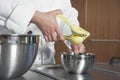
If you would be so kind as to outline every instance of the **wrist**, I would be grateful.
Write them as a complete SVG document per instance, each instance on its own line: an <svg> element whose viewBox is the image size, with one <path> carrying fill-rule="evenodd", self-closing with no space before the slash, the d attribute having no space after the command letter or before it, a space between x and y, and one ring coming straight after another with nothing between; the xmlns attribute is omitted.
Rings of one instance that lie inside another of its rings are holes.
<svg viewBox="0 0 120 80"><path fill-rule="evenodd" d="M42 14L42 13L38 11L37 10L31 20L31 23L33 23L37 24L39 22L37 21L41 21L37 19L41 19L40 18Z"/></svg>

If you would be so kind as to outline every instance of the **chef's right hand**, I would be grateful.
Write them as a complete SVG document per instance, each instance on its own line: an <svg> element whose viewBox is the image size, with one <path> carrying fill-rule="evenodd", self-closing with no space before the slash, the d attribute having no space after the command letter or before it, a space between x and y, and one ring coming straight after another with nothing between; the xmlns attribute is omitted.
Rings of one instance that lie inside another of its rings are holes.
<svg viewBox="0 0 120 80"><path fill-rule="evenodd" d="M56 15L61 14L62 14L62 11L58 9L59 10L55 10L44 13L42 13L38 11L35 12L35 14L32 19L31 22L36 24L38 27L42 32L46 41L49 42L60 40L64 40L64 38L58 26L56 18Z"/></svg>

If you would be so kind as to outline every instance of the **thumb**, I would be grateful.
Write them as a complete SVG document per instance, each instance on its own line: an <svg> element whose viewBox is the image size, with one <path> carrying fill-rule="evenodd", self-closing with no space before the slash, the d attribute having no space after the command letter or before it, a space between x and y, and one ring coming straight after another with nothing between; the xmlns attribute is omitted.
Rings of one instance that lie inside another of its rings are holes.
<svg viewBox="0 0 120 80"><path fill-rule="evenodd" d="M61 9L56 9L58 10L54 10L53 12L55 15L62 14L63 14Z"/></svg>
<svg viewBox="0 0 120 80"><path fill-rule="evenodd" d="M64 40L64 37L61 32L59 28L60 27L57 27L56 32L58 36L58 39L63 40ZM53 13L56 15L61 14L63 14L61 9L56 9L56 11L55 9Z"/></svg>
<svg viewBox="0 0 120 80"><path fill-rule="evenodd" d="M58 39L63 40L64 40L64 37L59 28L59 26L56 30L57 36Z"/></svg>
<svg viewBox="0 0 120 80"><path fill-rule="evenodd" d="M64 38L57 24L56 30L56 34L57 32L58 39L63 40L64 40ZM55 16L59 14L63 14L61 9L57 9L53 11L53 13ZM57 23L57 22L56 21L56 23Z"/></svg>

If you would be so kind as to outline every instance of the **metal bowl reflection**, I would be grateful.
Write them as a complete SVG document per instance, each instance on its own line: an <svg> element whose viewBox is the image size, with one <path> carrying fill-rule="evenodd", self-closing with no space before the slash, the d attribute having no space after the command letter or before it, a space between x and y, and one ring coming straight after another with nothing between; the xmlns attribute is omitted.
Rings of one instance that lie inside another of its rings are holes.
<svg viewBox="0 0 120 80"><path fill-rule="evenodd" d="M86 73L89 68L92 67L92 66L94 63L95 54L91 53L86 53L72 54L69 52L61 52L61 62L65 70L66 71L70 73Z"/></svg>
<svg viewBox="0 0 120 80"><path fill-rule="evenodd" d="M3 79L17 78L22 76L23 74L29 70L33 63L37 53L39 41L39 36L37 35L26 35L10 34L12 35L6 34L1 34L0 37L0 80Z"/></svg>

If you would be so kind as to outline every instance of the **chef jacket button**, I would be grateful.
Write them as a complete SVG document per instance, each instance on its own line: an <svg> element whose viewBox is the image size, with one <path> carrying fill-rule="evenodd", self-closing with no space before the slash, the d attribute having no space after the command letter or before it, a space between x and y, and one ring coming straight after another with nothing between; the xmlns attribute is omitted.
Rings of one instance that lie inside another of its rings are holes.
<svg viewBox="0 0 120 80"><path fill-rule="evenodd" d="M32 34L33 32L32 31L28 31L27 34Z"/></svg>

